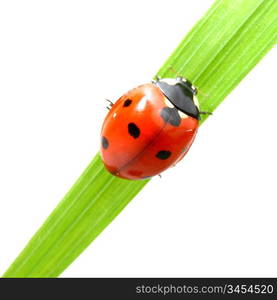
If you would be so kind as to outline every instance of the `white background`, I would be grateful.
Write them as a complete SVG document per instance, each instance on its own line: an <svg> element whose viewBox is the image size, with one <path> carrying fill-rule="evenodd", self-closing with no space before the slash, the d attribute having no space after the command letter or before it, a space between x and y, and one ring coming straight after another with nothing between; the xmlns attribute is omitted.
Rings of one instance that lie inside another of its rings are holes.
<svg viewBox="0 0 277 300"><path fill-rule="evenodd" d="M186 33L203 14L213 1L156 0L124 1L0 1L0 136L0 273L2 274L77 178L98 150L99 133L102 121L106 113L104 98L115 99L127 90L141 83L148 82ZM224 102L201 128L195 143L187 157L176 167L163 174L163 178L154 178L115 220L62 275L75 277L122 276L277 276L276 212L277 208L276 185L276 115L277 111L276 92L276 51L271 51Z"/></svg>

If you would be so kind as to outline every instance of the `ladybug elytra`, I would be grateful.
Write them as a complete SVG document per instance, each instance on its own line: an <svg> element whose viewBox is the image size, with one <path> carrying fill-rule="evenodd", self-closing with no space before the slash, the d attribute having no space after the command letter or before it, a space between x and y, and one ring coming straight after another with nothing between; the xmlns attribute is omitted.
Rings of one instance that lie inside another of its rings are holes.
<svg viewBox="0 0 277 300"><path fill-rule="evenodd" d="M197 98L196 99L197 90L189 81L178 76L176 79L158 79L155 81L141 85L131 90L119 98L112 106L103 124L101 134L101 156L107 170L114 175L122 178L135 180L148 178L159 174L182 159L188 151L194 140L199 125L200 115Z"/></svg>

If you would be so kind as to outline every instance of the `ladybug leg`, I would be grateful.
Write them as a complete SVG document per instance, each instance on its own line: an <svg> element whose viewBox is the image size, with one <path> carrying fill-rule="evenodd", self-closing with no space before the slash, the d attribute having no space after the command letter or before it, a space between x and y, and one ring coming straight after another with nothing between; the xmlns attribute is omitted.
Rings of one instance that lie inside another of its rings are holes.
<svg viewBox="0 0 277 300"><path fill-rule="evenodd" d="M159 177L162 178L161 174L158 174Z"/></svg>
<svg viewBox="0 0 277 300"><path fill-rule="evenodd" d="M108 99L104 99L109 103L108 106L106 107L109 111L110 110L114 103L110 100Z"/></svg>
<svg viewBox="0 0 277 300"><path fill-rule="evenodd" d="M155 84L156 83L160 81L161 79L161 77L157 75L156 75L154 80L150 81Z"/></svg>
<svg viewBox="0 0 277 300"><path fill-rule="evenodd" d="M212 115L212 112L203 111L199 111L199 115L208 115ZM199 120L201 120L201 117L199 116Z"/></svg>
<svg viewBox="0 0 277 300"><path fill-rule="evenodd" d="M199 114L211 115L214 113L205 111L200 111Z"/></svg>

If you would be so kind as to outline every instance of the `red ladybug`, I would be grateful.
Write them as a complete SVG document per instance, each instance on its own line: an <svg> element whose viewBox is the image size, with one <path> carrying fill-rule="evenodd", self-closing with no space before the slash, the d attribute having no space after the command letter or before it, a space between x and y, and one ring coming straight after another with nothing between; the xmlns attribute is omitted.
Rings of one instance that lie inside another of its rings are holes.
<svg viewBox="0 0 277 300"><path fill-rule="evenodd" d="M105 166L109 172L116 176L127 179L135 180L148 178L159 174L168 168L174 165L181 160L188 151L194 140L199 124L200 114L196 97L197 91L190 82L178 76L176 79L164 79L141 85L131 90L118 99L111 109L106 117L102 127L101 138L101 156Z"/></svg>

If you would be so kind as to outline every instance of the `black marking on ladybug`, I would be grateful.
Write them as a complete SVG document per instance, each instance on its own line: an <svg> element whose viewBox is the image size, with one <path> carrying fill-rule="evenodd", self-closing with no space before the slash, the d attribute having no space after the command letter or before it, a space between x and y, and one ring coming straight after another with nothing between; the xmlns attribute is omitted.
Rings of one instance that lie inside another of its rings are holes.
<svg viewBox="0 0 277 300"><path fill-rule="evenodd" d="M131 105L132 101L133 100L128 99L124 101L123 107L127 107Z"/></svg>
<svg viewBox="0 0 277 300"><path fill-rule="evenodd" d="M166 160L167 159L171 156L171 152L167 150L162 150L158 152L157 151L156 157L162 160Z"/></svg>
<svg viewBox="0 0 277 300"><path fill-rule="evenodd" d="M179 114L177 109L176 108L164 107L161 111L161 116L166 123L168 122L169 123L173 126L177 127L179 126L181 122L181 118Z"/></svg>
<svg viewBox="0 0 277 300"><path fill-rule="evenodd" d="M193 97L196 93L196 91L192 89L192 85L189 81L185 81L180 78L176 78L176 84L174 85L169 84L163 80L155 82L156 85L160 88L163 93L174 106L181 111L186 114L198 120L200 119L200 116L198 108L195 104L193 100Z"/></svg>
<svg viewBox="0 0 277 300"><path fill-rule="evenodd" d="M131 136L136 139L137 138L140 136L140 129L138 127L135 123L129 123L128 126L128 131Z"/></svg>
<svg viewBox="0 0 277 300"><path fill-rule="evenodd" d="M109 142L107 138L103 136L102 136L101 140L102 146L105 150L106 149L109 147Z"/></svg>

